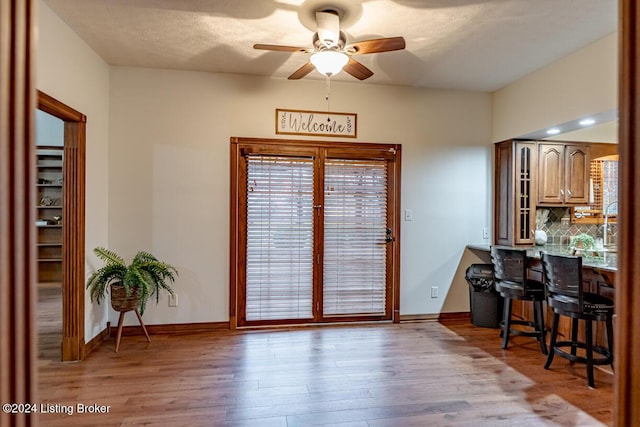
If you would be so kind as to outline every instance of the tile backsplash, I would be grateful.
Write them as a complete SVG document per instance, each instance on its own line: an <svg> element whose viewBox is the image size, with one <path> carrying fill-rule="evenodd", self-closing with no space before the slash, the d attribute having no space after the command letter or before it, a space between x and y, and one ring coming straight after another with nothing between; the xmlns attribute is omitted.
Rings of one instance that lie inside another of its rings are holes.
<svg viewBox="0 0 640 427"><path fill-rule="evenodd" d="M544 216L543 211L548 211L548 217L546 222L541 225L541 229L545 231L547 235L547 244L562 245L568 245L571 237L585 232L595 238L603 238L603 224L583 224L579 223L571 224L571 219L570 208L558 207L553 208L537 208L535 217L540 218ZM609 226L607 239L610 244L615 244L617 235L617 224L613 223L608 225Z"/></svg>

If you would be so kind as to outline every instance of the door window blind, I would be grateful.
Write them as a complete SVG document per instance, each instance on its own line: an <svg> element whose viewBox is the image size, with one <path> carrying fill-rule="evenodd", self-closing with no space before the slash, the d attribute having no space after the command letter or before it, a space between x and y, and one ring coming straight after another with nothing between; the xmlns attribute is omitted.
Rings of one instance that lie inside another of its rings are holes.
<svg viewBox="0 0 640 427"><path fill-rule="evenodd" d="M324 220L323 310L323 316L358 314L384 314L386 301L387 238L387 165L385 160L367 160L327 159L325 163Z"/></svg>
<svg viewBox="0 0 640 427"><path fill-rule="evenodd" d="M313 158L285 157L249 154L247 158L247 225L246 272L246 320L251 321L282 319L312 319L313 285L313 200L314 188L313 177L314 169Z"/></svg>

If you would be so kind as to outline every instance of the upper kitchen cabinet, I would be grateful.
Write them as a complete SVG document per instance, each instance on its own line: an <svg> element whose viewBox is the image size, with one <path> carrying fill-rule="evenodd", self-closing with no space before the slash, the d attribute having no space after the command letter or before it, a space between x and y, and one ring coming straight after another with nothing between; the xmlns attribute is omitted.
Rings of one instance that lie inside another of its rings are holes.
<svg viewBox="0 0 640 427"><path fill-rule="evenodd" d="M538 184L537 205L542 206L560 206L588 204L589 200L590 154L590 148L588 144L575 144L538 142Z"/></svg>
<svg viewBox="0 0 640 427"><path fill-rule="evenodd" d="M536 158L537 154L535 141L513 141L509 140L496 144L495 157L494 202L494 239L496 244L503 245L534 245L535 216L536 202Z"/></svg>

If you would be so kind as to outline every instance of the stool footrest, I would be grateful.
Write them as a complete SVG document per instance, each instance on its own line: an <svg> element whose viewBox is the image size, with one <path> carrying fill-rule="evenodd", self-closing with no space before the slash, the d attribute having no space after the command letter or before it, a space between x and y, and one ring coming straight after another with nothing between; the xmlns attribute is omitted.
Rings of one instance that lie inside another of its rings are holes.
<svg viewBox="0 0 640 427"><path fill-rule="evenodd" d="M584 363L588 363L588 359L585 357L575 355L563 349L565 348L569 348L571 349L575 347L583 349L586 349L586 343L582 342L560 341L555 343L553 349L554 353L573 362ZM596 346L592 347L593 352L604 356L600 358L593 358L591 362L595 365L610 365L613 361L612 353L608 350L602 347Z"/></svg>
<svg viewBox="0 0 640 427"><path fill-rule="evenodd" d="M542 337L542 332L537 329L537 324L531 321L520 320L516 320L512 319L510 322L511 325L516 325L525 326L535 329L532 331L528 331L517 329L510 328L508 332L512 335L515 335L531 337ZM504 330L504 320L500 324L501 329Z"/></svg>

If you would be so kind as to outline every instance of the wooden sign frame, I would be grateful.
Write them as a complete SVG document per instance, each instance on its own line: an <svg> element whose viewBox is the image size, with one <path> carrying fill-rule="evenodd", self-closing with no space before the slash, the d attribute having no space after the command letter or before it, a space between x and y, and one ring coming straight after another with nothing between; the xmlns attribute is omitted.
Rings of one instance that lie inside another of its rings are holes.
<svg viewBox="0 0 640 427"><path fill-rule="evenodd" d="M275 134L292 135L328 136L335 137L357 138L357 114L353 113L313 111L307 110L299 110L275 109Z"/></svg>

